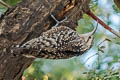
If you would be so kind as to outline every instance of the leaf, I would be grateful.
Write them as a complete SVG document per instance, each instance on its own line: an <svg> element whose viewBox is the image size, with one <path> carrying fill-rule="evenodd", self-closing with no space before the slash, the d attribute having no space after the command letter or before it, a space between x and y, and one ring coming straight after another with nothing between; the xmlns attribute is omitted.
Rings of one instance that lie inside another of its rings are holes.
<svg viewBox="0 0 120 80"><path fill-rule="evenodd" d="M116 72L111 75L119 75L119 72Z"/></svg>
<svg viewBox="0 0 120 80"><path fill-rule="evenodd" d="M116 42L116 44L120 45L120 42Z"/></svg>
<svg viewBox="0 0 120 80"><path fill-rule="evenodd" d="M98 47L98 51L102 52L103 53L104 53L104 49L103 51L100 47Z"/></svg>
<svg viewBox="0 0 120 80"><path fill-rule="evenodd" d="M83 74L88 74L88 72L83 72Z"/></svg>
<svg viewBox="0 0 120 80"><path fill-rule="evenodd" d="M106 47L104 46L99 47L102 49L103 49Z"/></svg>
<svg viewBox="0 0 120 80"><path fill-rule="evenodd" d="M105 40L111 42L112 42L110 39L106 38Z"/></svg>

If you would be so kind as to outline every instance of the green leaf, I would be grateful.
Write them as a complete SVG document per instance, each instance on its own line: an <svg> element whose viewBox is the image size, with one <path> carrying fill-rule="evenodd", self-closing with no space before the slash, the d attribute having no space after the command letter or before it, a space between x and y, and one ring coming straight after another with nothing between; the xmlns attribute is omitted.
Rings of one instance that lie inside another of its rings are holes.
<svg viewBox="0 0 120 80"><path fill-rule="evenodd" d="M88 74L88 72L83 72L83 74Z"/></svg>
<svg viewBox="0 0 120 80"><path fill-rule="evenodd" d="M110 39L106 38L105 40L111 42L112 42Z"/></svg>
<svg viewBox="0 0 120 80"><path fill-rule="evenodd" d="M120 42L116 42L116 44L120 45Z"/></svg>
<svg viewBox="0 0 120 80"><path fill-rule="evenodd" d="M103 49L106 47L104 46L99 47L102 49Z"/></svg>
<svg viewBox="0 0 120 80"><path fill-rule="evenodd" d="M98 47L98 51L102 52L103 53L104 53L104 49L103 51L100 47Z"/></svg>

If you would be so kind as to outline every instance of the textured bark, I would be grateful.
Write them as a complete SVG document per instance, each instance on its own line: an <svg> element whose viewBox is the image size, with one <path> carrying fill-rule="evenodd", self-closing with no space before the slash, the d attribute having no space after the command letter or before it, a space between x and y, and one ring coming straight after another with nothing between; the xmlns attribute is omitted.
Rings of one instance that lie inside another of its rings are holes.
<svg viewBox="0 0 120 80"><path fill-rule="evenodd" d="M81 17L82 19L83 9L88 11L89 7L88 9L89 0L76 0L75 5L73 8L61 17L57 17L57 16L65 7L71 0L23 0L23 1L15 6L14 6L6 11L2 16L0 20L0 80L21 80L22 75L24 71L34 60L35 59L26 58L22 56L14 56L11 52L11 46L17 44L21 45L22 44L27 41L33 38L40 36L41 33L51 28L55 23L50 16L50 13L54 14L58 19L61 19L65 17L65 16L68 17L68 21L70 22L64 22L62 25L68 26L73 29L75 29L75 26L77 26L77 22Z"/></svg>

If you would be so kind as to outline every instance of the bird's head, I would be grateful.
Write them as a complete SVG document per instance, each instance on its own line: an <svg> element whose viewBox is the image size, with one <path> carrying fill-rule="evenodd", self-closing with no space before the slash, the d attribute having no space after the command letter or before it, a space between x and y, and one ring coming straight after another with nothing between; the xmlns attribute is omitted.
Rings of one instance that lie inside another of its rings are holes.
<svg viewBox="0 0 120 80"><path fill-rule="evenodd" d="M86 45L88 49L90 48L93 42L94 37L93 36L96 31L98 26L98 21L97 24L95 28L90 32L89 33L81 34L82 37L84 37L85 42L85 46Z"/></svg>

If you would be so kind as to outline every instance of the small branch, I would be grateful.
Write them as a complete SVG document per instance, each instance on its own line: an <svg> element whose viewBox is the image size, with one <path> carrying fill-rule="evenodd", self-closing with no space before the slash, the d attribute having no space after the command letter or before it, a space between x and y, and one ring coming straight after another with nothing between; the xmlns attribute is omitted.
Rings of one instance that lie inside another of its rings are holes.
<svg viewBox="0 0 120 80"><path fill-rule="evenodd" d="M87 58L87 61L86 59L85 63L91 58L97 55L99 53L95 53L95 54Z"/></svg>
<svg viewBox="0 0 120 80"><path fill-rule="evenodd" d="M107 40L105 38L103 41L98 44L98 47Z"/></svg>
<svg viewBox="0 0 120 80"><path fill-rule="evenodd" d="M11 8L11 6L4 2L5 1L0 0L0 4L1 4L6 7L9 8Z"/></svg>
<svg viewBox="0 0 120 80"><path fill-rule="evenodd" d="M112 41L110 39L106 38L96 46L98 46L98 47L106 41ZM87 61L86 59L85 64L88 60L96 55L99 55L99 50L98 52L91 56L87 58Z"/></svg>
<svg viewBox="0 0 120 80"><path fill-rule="evenodd" d="M101 20L96 16L89 10L90 11L84 12L95 20L99 22L97 23L100 23L104 28L108 30L114 34L118 37L120 38L120 34L107 25Z"/></svg>
<svg viewBox="0 0 120 80"><path fill-rule="evenodd" d="M120 10L120 0L114 0L114 2L117 6Z"/></svg>

